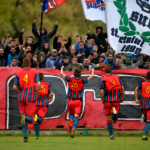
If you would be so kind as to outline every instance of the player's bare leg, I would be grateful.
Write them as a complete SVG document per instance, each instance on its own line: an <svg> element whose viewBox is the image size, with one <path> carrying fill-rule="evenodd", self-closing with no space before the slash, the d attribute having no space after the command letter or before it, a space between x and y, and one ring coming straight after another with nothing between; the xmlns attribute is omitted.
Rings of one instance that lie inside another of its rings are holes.
<svg viewBox="0 0 150 150"><path fill-rule="evenodd" d="M79 116L80 115L76 114L75 115L72 131L71 129L71 138L75 138L74 137L75 130L78 125L79 120Z"/></svg>
<svg viewBox="0 0 150 150"><path fill-rule="evenodd" d="M113 130L112 118L113 117L109 115L105 116L107 117L107 126L109 131L110 137L110 139L114 139Z"/></svg>

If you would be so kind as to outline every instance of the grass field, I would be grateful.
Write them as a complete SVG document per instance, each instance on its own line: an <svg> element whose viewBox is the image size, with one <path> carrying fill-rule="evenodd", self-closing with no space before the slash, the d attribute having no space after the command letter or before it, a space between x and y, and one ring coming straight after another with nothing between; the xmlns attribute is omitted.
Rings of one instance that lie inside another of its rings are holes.
<svg viewBox="0 0 150 150"><path fill-rule="evenodd" d="M135 137L137 136L131 137L116 137L115 140L110 140L109 137L88 137L90 136L85 137L79 136L72 139L69 137L51 137L53 136L47 137L43 137L42 136L41 141L37 141L36 142L35 137L29 137L29 142L27 143L23 143L23 139L20 135L19 137L13 136L0 136L0 150L146 150L150 149L150 141L143 141L142 142L141 137Z"/></svg>

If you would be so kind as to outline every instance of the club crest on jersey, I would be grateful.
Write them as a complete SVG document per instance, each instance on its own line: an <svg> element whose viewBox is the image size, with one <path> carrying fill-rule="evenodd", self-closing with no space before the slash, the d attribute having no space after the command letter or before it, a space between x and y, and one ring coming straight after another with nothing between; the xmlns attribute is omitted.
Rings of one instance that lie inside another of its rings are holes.
<svg viewBox="0 0 150 150"><path fill-rule="evenodd" d="M94 9L92 8L96 9L100 9L102 11L106 10L105 9L105 5L104 0L85 0L86 6L87 4L87 9Z"/></svg>

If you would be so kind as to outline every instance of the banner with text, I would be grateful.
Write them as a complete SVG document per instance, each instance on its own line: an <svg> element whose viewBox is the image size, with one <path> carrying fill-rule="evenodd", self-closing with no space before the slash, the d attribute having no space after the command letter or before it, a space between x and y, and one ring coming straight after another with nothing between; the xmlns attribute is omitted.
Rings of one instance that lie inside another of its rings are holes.
<svg viewBox="0 0 150 150"><path fill-rule="evenodd" d="M141 111L139 110L139 106L135 103L134 90L137 85L142 82L146 80L145 77L148 70L133 69L129 70L125 69L126 70L121 70L115 71L112 73L119 75L123 82L125 89L125 95L124 102L120 106L119 116L118 123L114 124L114 128L119 129L143 129L145 125L140 123ZM54 93L54 96L52 100L49 104L48 110L45 118L41 125L41 129L56 129L57 127L61 127L68 130L68 122L69 124L68 118L67 107L66 103L67 101L66 97L68 85L60 76L60 71L48 69L43 69L41 70L44 74L44 81L49 82L51 86ZM22 68L10 68L6 67L4 68L0 67L0 84L1 82L0 91L0 119L1 117L0 125L0 129L20 129L19 119L18 94L14 92L13 87L15 75ZM103 112L103 105L101 101L100 94L100 80L105 73L100 71L95 71L95 74L93 78L89 83L85 85L84 95L82 103L82 111L80 117L79 127L102 128L107 128L107 124L106 117ZM87 78L92 71L88 71L82 73L82 78ZM73 72L65 72L66 75L71 76L73 75ZM29 129L33 129L32 123L29 127Z"/></svg>
<svg viewBox="0 0 150 150"><path fill-rule="evenodd" d="M83 6L83 10L85 15L85 18L92 21L99 20L104 21L102 22L106 23L105 16L105 5L104 0L81 0L82 6Z"/></svg>
<svg viewBox="0 0 150 150"><path fill-rule="evenodd" d="M144 53L148 55L150 55L150 1L140 0L105 0L106 8L107 28L108 36L110 44L114 50L118 53L132 53L136 55L140 53Z"/></svg>

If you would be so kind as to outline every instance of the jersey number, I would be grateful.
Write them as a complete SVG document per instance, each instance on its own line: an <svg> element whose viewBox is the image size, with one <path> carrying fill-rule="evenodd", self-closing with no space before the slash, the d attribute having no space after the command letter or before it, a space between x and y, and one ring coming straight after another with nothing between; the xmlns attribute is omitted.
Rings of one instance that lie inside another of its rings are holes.
<svg viewBox="0 0 150 150"><path fill-rule="evenodd" d="M41 85L40 90L39 92L44 93L46 90L44 86L45 85Z"/></svg>
<svg viewBox="0 0 150 150"><path fill-rule="evenodd" d="M147 92L149 95L150 91L150 86L147 86L146 90L146 94Z"/></svg>
<svg viewBox="0 0 150 150"><path fill-rule="evenodd" d="M73 81L72 86L70 87L78 88L78 83Z"/></svg>
<svg viewBox="0 0 150 150"><path fill-rule="evenodd" d="M27 85L28 81L28 74L26 74L23 79L23 81L27 82L26 83Z"/></svg>
<svg viewBox="0 0 150 150"><path fill-rule="evenodd" d="M113 79L111 79L111 83L114 87L115 85L115 80Z"/></svg>

